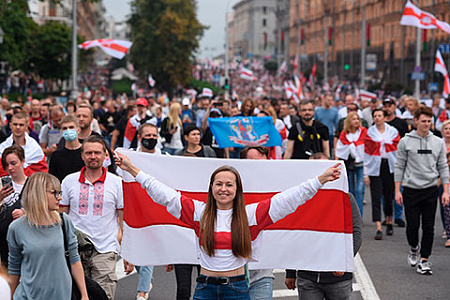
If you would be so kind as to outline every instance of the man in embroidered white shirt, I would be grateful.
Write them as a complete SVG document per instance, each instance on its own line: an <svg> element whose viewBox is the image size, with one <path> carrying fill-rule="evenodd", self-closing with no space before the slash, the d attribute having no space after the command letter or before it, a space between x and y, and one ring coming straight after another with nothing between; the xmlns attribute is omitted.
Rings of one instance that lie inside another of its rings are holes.
<svg viewBox="0 0 450 300"><path fill-rule="evenodd" d="M91 256L83 263L86 275L99 283L110 299L114 299L117 280L115 269L117 255L122 234L123 220L123 195L121 179L117 176L108 172L103 166L107 149L106 143L100 136L90 136L82 143L81 154L85 166L81 171L69 175L62 181L62 192L61 211L68 213L75 227L82 232L90 239L94 246Z"/></svg>

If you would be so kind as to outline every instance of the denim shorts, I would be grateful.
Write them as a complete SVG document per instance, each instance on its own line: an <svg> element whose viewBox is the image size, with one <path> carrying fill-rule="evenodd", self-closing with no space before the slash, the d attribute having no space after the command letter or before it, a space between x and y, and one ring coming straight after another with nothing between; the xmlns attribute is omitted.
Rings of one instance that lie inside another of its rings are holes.
<svg viewBox="0 0 450 300"><path fill-rule="evenodd" d="M245 279L240 281L232 282L222 285L219 284L201 283L198 282L195 291L193 299L196 300L230 300L237 299L250 300L249 292L249 288ZM198 277L205 277L207 276L201 275ZM233 278L232 276L228 278Z"/></svg>

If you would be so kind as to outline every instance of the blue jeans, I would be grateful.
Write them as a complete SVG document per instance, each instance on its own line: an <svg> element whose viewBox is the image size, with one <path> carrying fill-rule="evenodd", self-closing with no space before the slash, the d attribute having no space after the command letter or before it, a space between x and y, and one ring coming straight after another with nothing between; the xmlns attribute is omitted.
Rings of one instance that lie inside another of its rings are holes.
<svg viewBox="0 0 450 300"><path fill-rule="evenodd" d="M352 193L355 197L356 202L360 211L361 217L363 216L364 200L364 168L362 165L361 167L357 167L356 166L354 170L347 170L349 187L350 193Z"/></svg>
<svg viewBox="0 0 450 300"><path fill-rule="evenodd" d="M273 283L274 279L271 277L264 277L249 285L250 286L249 291L250 299L253 300L272 300L273 290Z"/></svg>
<svg viewBox="0 0 450 300"><path fill-rule="evenodd" d="M298 278L297 282L298 286L298 291L299 299L304 300L324 300L322 299L331 300L350 300L352 292L352 280L345 280L340 282L332 283L317 283L308 279Z"/></svg>
<svg viewBox="0 0 450 300"><path fill-rule="evenodd" d="M139 278L137 290L139 292L143 292L148 293L150 289L150 284L152 280L153 268L153 266L135 266L139 276L137 277Z"/></svg>
<svg viewBox="0 0 450 300"><path fill-rule="evenodd" d="M232 300L237 299L246 300L250 300L249 289L246 280L230 283L226 285L219 285L203 283L197 283L193 299L196 300ZM201 275L198 277L205 277L207 276Z"/></svg>

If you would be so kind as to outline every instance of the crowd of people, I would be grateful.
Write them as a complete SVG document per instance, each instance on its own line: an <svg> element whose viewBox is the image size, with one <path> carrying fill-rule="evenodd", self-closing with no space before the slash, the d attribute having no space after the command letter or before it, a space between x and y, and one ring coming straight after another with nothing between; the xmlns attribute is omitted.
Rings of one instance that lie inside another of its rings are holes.
<svg viewBox="0 0 450 300"><path fill-rule="evenodd" d="M354 254L359 250L361 219L365 209L364 185L369 186L372 202L372 221L376 223L375 240L383 240L383 224L387 236L394 234L394 225L405 227L409 246L408 261L420 274L432 275L431 264L428 260L432 252L435 213L438 201L440 205L446 247L450 247L450 217L447 155L450 151L450 98L444 100L437 95L427 105L408 95L367 100L356 97L351 90L334 93L323 92L308 100L261 97L243 99L215 97L205 88L197 97L190 95L169 99L166 93L149 92L132 98L120 94L115 98L103 96L102 91L84 94L63 106L51 97L19 104L10 102L5 95L0 103L0 145L2 185L0 192L0 244L2 268L8 269L13 299L69 299L67 292L71 274L83 300L88 297L82 271L99 284L109 299L114 299L117 281L115 270L122 237L124 201L120 174L122 169L132 174L155 201L167 206L170 213L181 219L181 199L151 176L140 171L124 155L114 153L118 146L157 155L175 155L237 159L337 159L345 161L354 222ZM244 267L251 253L249 225L243 216L257 213L255 209L245 211L239 174L232 168L217 169L211 177L210 202L203 204L191 199L188 206L195 206L202 220L181 220L189 224L215 224L229 230L239 230L239 239L233 235L223 259L214 256L214 226L202 228L199 266L181 265L167 266L167 270L175 269L177 284L177 299L190 299L192 269L198 268L197 284L207 287L193 296L214 298L214 285L222 285L227 294L227 284L246 294L245 299L272 299L273 270L254 270L246 277ZM208 124L208 118L237 117L267 117L271 117L283 143L275 147L220 148ZM311 290L320 290L323 297L337 292L350 296L352 273L287 270L286 287L294 289L296 276L299 296ZM271 205L296 207L308 199L324 184L339 177L339 169L336 165L320 176L297 187L296 198L283 193ZM152 286L153 266L136 266L139 276L136 299L147 299ZM61 223L66 224L68 252L59 241L64 239ZM329 290L320 288L318 278L327 278ZM213 209L237 212L231 215L219 214ZM63 255L67 251L70 268L66 268ZM135 267L124 260L126 273ZM285 215L270 215L273 223ZM422 222L423 236L419 241L419 229ZM0 279L8 276L0 269ZM51 279L52 288L47 287Z"/></svg>

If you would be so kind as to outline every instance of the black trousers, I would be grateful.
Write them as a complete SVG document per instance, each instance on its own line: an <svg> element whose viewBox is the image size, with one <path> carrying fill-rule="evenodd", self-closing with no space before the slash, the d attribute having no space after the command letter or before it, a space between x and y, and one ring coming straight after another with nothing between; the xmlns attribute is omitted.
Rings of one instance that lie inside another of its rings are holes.
<svg viewBox="0 0 450 300"><path fill-rule="evenodd" d="M403 192L403 201L405 210L406 224L406 232L408 244L413 248L417 246L419 242L419 231L421 219L422 221L421 258L428 258L431 254L434 236L434 227L437 204L438 192L438 188L435 186L424 189L415 189L404 187Z"/></svg>
<svg viewBox="0 0 450 300"><path fill-rule="evenodd" d="M177 287L177 293L176 300L189 300L191 296L191 287L192 271L196 266L198 275L200 274L200 265L184 264L174 264Z"/></svg>
<svg viewBox="0 0 450 300"><path fill-rule="evenodd" d="M382 159L380 170L380 176L370 176L370 189L372 204L372 216L373 222L381 221L381 197L383 194L385 203L384 210L385 216L393 216L393 203L394 181L394 174L390 173L388 161L387 159Z"/></svg>

